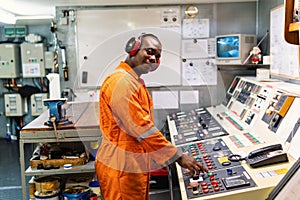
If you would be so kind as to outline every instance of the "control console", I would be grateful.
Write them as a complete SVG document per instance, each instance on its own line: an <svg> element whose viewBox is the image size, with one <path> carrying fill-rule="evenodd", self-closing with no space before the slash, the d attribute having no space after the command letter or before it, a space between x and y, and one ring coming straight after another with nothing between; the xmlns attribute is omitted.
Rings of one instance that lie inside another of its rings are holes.
<svg viewBox="0 0 300 200"><path fill-rule="evenodd" d="M184 184L186 188L187 197L192 198L206 196L238 189L252 187L256 186L255 182L241 165L239 161L233 162L229 161L228 158L232 153L228 147L222 139L214 139L206 141L198 142L180 146L179 148L181 149L183 153L186 153L192 156L210 171L207 173L200 173L200 175L191 175L189 170L182 168L181 169L183 176Z"/></svg>
<svg viewBox="0 0 300 200"><path fill-rule="evenodd" d="M200 175L196 175L192 176L187 173L184 173L183 177L187 195L188 199L193 198L200 197L222 193L239 189L242 189L256 186L255 182L252 179L242 166L233 167L216 171L205 173L201 173Z"/></svg>
<svg viewBox="0 0 300 200"><path fill-rule="evenodd" d="M192 156L199 162L208 169L212 171L221 169L233 166L237 166L240 165L240 162L232 162L228 160L228 156L232 154L232 153L222 139L215 139L215 140L199 142L182 146L180 148L183 153L187 153Z"/></svg>
<svg viewBox="0 0 300 200"><path fill-rule="evenodd" d="M171 115L170 120L175 120L176 127L178 134L174 134L173 138L176 145L182 144L190 142L208 139L221 136L228 135L228 134L210 113L204 108L200 108L186 112L181 112L175 113Z"/></svg>
<svg viewBox="0 0 300 200"><path fill-rule="evenodd" d="M168 123L170 131L171 141L180 151L191 156L210 171L206 173L203 172L197 175L186 169L176 165L179 180L182 199L220 199L228 194L221 194L229 191L228 198L253 200L251 199L265 199L264 194L269 193L269 188L275 184L281 179L280 174L287 170L291 162L291 157L287 154L292 152L296 157L300 157L296 147L292 151L284 152L282 148L278 149L280 144L290 142L299 131L299 117L296 112L300 105L300 101L295 95L299 96L299 87L294 85L275 80L272 82L261 82L252 77L236 77L227 92L225 101L220 105L204 108L199 108L188 111L174 113L168 116ZM262 168L259 173L256 173L255 181L251 178L253 168L263 166L267 168ZM253 149L253 145L264 144L268 145L257 149ZM243 156L244 152L250 152L247 157ZM281 165L274 165L272 164L286 162Z"/></svg>

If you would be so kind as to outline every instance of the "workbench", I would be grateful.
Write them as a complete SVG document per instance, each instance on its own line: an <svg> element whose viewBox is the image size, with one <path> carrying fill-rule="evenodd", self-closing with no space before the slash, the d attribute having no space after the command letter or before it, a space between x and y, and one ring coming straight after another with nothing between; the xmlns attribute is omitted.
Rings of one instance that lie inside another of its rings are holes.
<svg viewBox="0 0 300 200"><path fill-rule="evenodd" d="M20 165L21 173L22 195L23 199L25 200L27 196L27 189L26 176L42 176L64 174L87 173L94 173L94 162L91 161L84 165L75 166L71 169L65 170L62 166L58 169L44 170L40 170L29 167L25 170L25 160L24 147L25 143L35 144L42 143L56 143L58 140L60 143L67 142L96 142L101 143L101 133L99 127L99 113L98 102L87 102L81 103L74 102L63 105L66 110L65 116L73 123L58 126L55 134L54 128L43 124L49 120L49 111L46 111L24 127L22 129L20 133L19 147L20 151Z"/></svg>

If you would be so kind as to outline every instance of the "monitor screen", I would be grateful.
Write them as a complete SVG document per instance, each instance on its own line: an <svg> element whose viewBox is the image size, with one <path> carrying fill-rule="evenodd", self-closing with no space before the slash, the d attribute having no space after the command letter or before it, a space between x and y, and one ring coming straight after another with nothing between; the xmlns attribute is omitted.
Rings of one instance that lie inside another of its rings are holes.
<svg viewBox="0 0 300 200"><path fill-rule="evenodd" d="M239 58L240 54L240 37L237 35L231 35L233 36L228 36L218 37L216 38L217 48L216 47L217 53L217 57L222 58Z"/></svg>

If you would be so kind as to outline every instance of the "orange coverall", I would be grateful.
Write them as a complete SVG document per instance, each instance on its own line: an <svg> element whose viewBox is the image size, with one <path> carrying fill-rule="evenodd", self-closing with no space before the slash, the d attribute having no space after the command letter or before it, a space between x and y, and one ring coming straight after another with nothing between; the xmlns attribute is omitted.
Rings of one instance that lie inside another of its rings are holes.
<svg viewBox="0 0 300 200"><path fill-rule="evenodd" d="M138 77L129 65L122 61L114 72L107 78L102 85L99 96L100 112L100 126L103 138L99 149L96 156L95 167L101 191L102 196L104 200L144 200L149 199L149 189L150 169L152 160L161 165L165 166L175 161L180 155L176 147L169 142L154 125L153 104L151 97L142 79Z"/></svg>

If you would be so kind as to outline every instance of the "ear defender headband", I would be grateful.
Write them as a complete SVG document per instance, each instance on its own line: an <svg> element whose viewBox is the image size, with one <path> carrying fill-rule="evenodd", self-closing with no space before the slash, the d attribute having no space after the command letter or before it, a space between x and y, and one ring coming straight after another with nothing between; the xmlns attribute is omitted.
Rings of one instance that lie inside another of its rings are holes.
<svg viewBox="0 0 300 200"><path fill-rule="evenodd" d="M125 47L125 51L131 56L135 56L140 49L142 42L142 38L145 36L151 36L157 39L158 41L158 39L155 35L151 34L142 34L137 38L133 37L129 39ZM159 67L160 63L160 59L158 59L156 63L152 63L151 66L150 72L151 70L151 72L156 70Z"/></svg>

